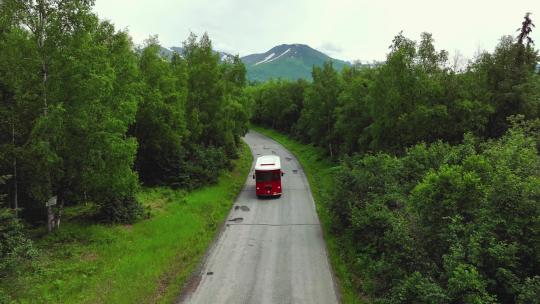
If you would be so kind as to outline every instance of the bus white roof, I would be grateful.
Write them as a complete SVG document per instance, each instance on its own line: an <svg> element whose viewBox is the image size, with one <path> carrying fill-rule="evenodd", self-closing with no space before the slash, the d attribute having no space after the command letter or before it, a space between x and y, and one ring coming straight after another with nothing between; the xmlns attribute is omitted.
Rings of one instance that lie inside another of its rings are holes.
<svg viewBox="0 0 540 304"><path fill-rule="evenodd" d="M277 170L281 169L281 165L279 156L275 155L265 155L257 158L255 168L255 170L262 171L273 170Z"/></svg>

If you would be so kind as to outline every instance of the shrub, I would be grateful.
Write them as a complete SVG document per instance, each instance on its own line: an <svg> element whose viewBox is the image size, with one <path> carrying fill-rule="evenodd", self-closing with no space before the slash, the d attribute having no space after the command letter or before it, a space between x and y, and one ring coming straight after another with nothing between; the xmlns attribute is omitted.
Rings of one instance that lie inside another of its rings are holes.
<svg viewBox="0 0 540 304"><path fill-rule="evenodd" d="M392 290L389 300L384 302L389 304L400 303L436 304L442 304L449 303L449 300L443 288L437 284L432 278L425 278L420 272L414 272L404 280L400 284Z"/></svg>
<svg viewBox="0 0 540 304"><path fill-rule="evenodd" d="M476 303L480 304L495 303L495 298L486 291L486 280L482 277L474 266L465 264L461 264L452 271L451 276L448 281L448 292L454 303Z"/></svg>
<svg viewBox="0 0 540 304"><path fill-rule="evenodd" d="M538 154L536 138L527 135L521 127L515 127L500 139L482 142L469 135L465 136L463 144L452 146L440 142L429 145L419 144L408 149L404 156L398 157L382 153L345 158L335 173L335 186L329 198L329 208L335 222L336 230L349 248L345 251L356 261L354 269L362 278L363 290L382 303L516 303L534 303L533 299L538 299L540 258L540 158Z"/></svg>
<svg viewBox="0 0 540 304"><path fill-rule="evenodd" d="M216 183L218 179L220 170L227 168L230 169L231 163L222 148L197 146L193 146L188 157L185 161L184 168L184 172L173 186L177 188L183 188L192 189L197 188L203 185Z"/></svg>
<svg viewBox="0 0 540 304"><path fill-rule="evenodd" d="M37 255L37 251L34 247L32 241L25 236L23 229L24 228L21 222L16 215L14 210L3 207L4 203L3 204L4 195L0 195L0 277L4 277L10 272L17 269L21 262L30 260ZM0 176L0 185L4 183L7 178L6 176ZM0 290L0 304L5 297Z"/></svg>
<svg viewBox="0 0 540 304"><path fill-rule="evenodd" d="M34 247L32 241L26 237L23 230L23 226L20 220L15 216L14 211L3 207L0 211L0 276L5 276L10 272L16 270L20 263L24 261L30 260L37 255L37 251Z"/></svg>
<svg viewBox="0 0 540 304"><path fill-rule="evenodd" d="M0 289L0 304L5 304L12 303L12 298L6 293L5 292L1 287Z"/></svg>
<svg viewBox="0 0 540 304"><path fill-rule="evenodd" d="M522 286L521 286L519 295L517 299L517 304L531 304L538 303L540 296L540 276L535 276L532 278L527 278Z"/></svg>
<svg viewBox="0 0 540 304"><path fill-rule="evenodd" d="M131 224L135 222L143 216L144 210L141 204L133 197L121 198L111 200L108 204L102 205L100 212L100 218L104 221L108 223L116 223Z"/></svg>

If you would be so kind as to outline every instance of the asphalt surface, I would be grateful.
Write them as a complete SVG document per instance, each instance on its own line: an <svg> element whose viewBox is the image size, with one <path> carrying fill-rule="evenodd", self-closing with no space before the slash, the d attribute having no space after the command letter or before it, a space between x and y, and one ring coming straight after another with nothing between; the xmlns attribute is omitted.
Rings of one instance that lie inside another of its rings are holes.
<svg viewBox="0 0 540 304"><path fill-rule="evenodd" d="M244 137L252 152L254 157L275 154L281 157L282 169L285 173L282 179L283 195L276 199L258 199L255 194L255 183L252 178L253 167L244 187L229 215L225 226L219 237L209 251L199 273L195 275L184 291L181 302L188 303L279 303L322 303L329 304L338 302L321 229L307 180L298 162L292 154L276 142L258 133L250 132Z"/></svg>

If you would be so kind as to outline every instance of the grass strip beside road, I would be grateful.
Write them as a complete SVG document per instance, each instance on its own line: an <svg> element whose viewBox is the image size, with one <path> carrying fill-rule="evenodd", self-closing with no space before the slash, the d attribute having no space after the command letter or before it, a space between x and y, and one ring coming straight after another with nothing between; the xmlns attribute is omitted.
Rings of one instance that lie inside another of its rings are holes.
<svg viewBox="0 0 540 304"><path fill-rule="evenodd" d="M138 197L145 206L151 206L153 216L134 225L114 226L83 223L76 220L66 221L59 230L37 242L41 252L35 266L28 271L2 281L0 287L7 291L17 303L172 303L178 296L184 283L201 260L212 241L244 184L252 163L252 157L249 147L243 142L240 158L234 161L234 171L222 173L217 184L186 193L166 188L148 188L139 193Z"/></svg>
<svg viewBox="0 0 540 304"><path fill-rule="evenodd" d="M332 188L333 184L332 172L337 164L329 160L325 155L323 150L312 145L302 143L274 130L252 125L251 129L269 137L273 139L282 145L292 153L293 153L301 164L309 182L312 193L315 200L318 215L323 228L325 240L327 246L329 257L334 273L338 280L341 298L342 303L352 304L363 303L360 296L355 293L353 286L353 278L345 261L342 249L339 245L339 239L331 233L331 219L328 208L325 204L327 193Z"/></svg>

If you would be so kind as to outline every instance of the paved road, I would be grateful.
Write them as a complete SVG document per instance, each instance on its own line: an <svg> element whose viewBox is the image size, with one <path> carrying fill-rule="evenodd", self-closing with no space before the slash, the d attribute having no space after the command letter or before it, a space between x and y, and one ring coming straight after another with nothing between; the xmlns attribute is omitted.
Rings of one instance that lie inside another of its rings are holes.
<svg viewBox="0 0 540 304"><path fill-rule="evenodd" d="M276 142L258 133L250 132L244 137L255 157L267 154L276 154L281 157L283 170L286 174L283 178L283 195L278 199L258 199L255 194L255 183L250 174L242 191L229 215L227 225L209 252L199 275L195 277L185 292L182 301L186 303L276 303L280 304L293 303L338 303L321 229L307 180L299 164L292 154Z"/></svg>

